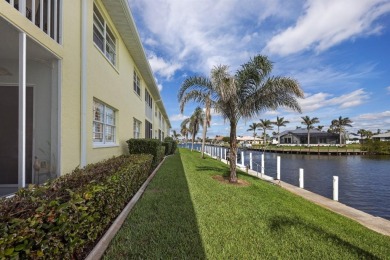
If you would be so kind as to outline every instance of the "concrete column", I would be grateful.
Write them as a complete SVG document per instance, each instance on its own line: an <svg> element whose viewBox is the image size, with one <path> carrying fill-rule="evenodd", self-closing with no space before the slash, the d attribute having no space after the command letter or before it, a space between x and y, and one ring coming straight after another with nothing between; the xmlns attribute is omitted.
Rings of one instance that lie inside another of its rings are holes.
<svg viewBox="0 0 390 260"><path fill-rule="evenodd" d="M265 172L265 165L264 154L265 153L261 154L261 176L262 174L262 177Z"/></svg>
<svg viewBox="0 0 390 260"><path fill-rule="evenodd" d="M281 160L280 156L277 156L277 180L280 180L281 176L280 178L280 172Z"/></svg>
<svg viewBox="0 0 390 260"><path fill-rule="evenodd" d="M26 164L25 151L26 153L26 35L24 32L20 32L19 35L19 83L18 90L19 94L18 98L19 102L18 129L18 189L22 188L26 186L25 166Z"/></svg>

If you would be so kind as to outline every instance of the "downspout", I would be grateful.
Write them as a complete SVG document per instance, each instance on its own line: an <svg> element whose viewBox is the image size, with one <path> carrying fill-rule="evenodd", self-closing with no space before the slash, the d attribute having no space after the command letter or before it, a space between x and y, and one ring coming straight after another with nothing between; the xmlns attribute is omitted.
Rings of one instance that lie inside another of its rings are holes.
<svg viewBox="0 0 390 260"><path fill-rule="evenodd" d="M81 13L81 122L80 129L81 133L80 140L81 149L80 154L80 167L86 166L87 162L86 158L87 148L87 128L86 130L87 124L86 120L87 106L87 23L88 5L87 7L88 0L82 0Z"/></svg>

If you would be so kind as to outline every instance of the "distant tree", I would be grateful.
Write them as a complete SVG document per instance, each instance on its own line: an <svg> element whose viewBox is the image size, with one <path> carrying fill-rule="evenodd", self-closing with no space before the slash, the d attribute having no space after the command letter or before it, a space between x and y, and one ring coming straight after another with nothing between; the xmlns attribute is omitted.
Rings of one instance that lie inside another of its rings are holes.
<svg viewBox="0 0 390 260"><path fill-rule="evenodd" d="M275 122L273 122L277 127L278 143L279 146L280 144L280 130L279 132L280 127L286 126L286 124L291 123L287 120L284 120L284 117L279 118L277 115L277 118Z"/></svg>
<svg viewBox="0 0 390 260"><path fill-rule="evenodd" d="M230 137L224 137L223 136L222 141L226 143L230 143Z"/></svg>
<svg viewBox="0 0 390 260"><path fill-rule="evenodd" d="M184 110L184 106L190 101L194 101L204 105L205 109L205 119L203 122L203 134L202 139L201 157L204 158L204 152L206 139L207 129L210 125L211 119L211 111L212 101L210 96L214 87L213 88L213 83L209 78L197 76L193 76L187 78L182 84L179 90L178 95L178 99L180 103L180 109L182 113Z"/></svg>
<svg viewBox="0 0 390 260"><path fill-rule="evenodd" d="M319 131L323 131L321 130L325 127L322 125L320 125L315 128Z"/></svg>
<svg viewBox="0 0 390 260"><path fill-rule="evenodd" d="M305 125L306 125L306 129L308 130L307 145L310 146L310 130L314 128L314 124L318 123L320 122L318 118L316 117L311 118L308 116L303 116L305 117L301 117L303 121L301 123Z"/></svg>
<svg viewBox="0 0 390 260"><path fill-rule="evenodd" d="M377 133L375 134L381 134L381 129L377 129Z"/></svg>
<svg viewBox="0 0 390 260"><path fill-rule="evenodd" d="M190 133L189 124L188 126L189 122L189 118L188 118L184 120L183 121L181 124L181 129L180 131L183 136L184 138L185 136L185 141L187 144L188 140L188 136Z"/></svg>
<svg viewBox="0 0 390 260"><path fill-rule="evenodd" d="M347 117L344 118L341 116L337 119L332 120L330 129L331 128L334 129L334 132L339 134L340 144L341 146L342 142L342 135L345 131L345 127L348 126L348 127L352 127L351 123L353 122Z"/></svg>
<svg viewBox="0 0 390 260"><path fill-rule="evenodd" d="M191 116L183 121L182 124L186 125L188 124L189 125L188 130L192 135L192 144L191 151L193 150L193 146L195 141L195 138L200 128L200 124L201 126L203 124L204 116L203 110L199 107L197 107Z"/></svg>
<svg viewBox="0 0 390 260"><path fill-rule="evenodd" d="M179 139L177 138L181 136L180 133L177 133L176 130L173 130L173 135L172 136L174 140L175 140Z"/></svg>
<svg viewBox="0 0 390 260"><path fill-rule="evenodd" d="M256 131L258 127L258 124L256 123L252 123L247 130L248 131L253 131L253 137L255 140L256 135Z"/></svg>
<svg viewBox="0 0 390 260"><path fill-rule="evenodd" d="M260 119L260 123L258 123L258 127L263 129L263 142L264 140L263 144L266 144L267 137L266 132L266 130L271 130L273 129L272 124L273 126L273 122L269 121L271 120L265 119Z"/></svg>

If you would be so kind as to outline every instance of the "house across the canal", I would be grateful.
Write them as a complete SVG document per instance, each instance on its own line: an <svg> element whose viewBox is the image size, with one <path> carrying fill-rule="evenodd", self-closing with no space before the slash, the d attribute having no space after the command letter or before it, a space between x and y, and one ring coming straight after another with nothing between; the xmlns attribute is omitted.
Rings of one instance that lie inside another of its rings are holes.
<svg viewBox="0 0 390 260"><path fill-rule="evenodd" d="M299 129L292 130L288 130L281 133L280 134L280 144L294 144L296 145L307 144L308 130L303 128L297 128ZM322 131L320 131L316 129L311 129L310 132L310 144L315 145L335 145L339 143L339 135Z"/></svg>
<svg viewBox="0 0 390 260"><path fill-rule="evenodd" d="M374 140L383 141L390 141L390 132L386 133L378 134L372 136L373 141Z"/></svg>

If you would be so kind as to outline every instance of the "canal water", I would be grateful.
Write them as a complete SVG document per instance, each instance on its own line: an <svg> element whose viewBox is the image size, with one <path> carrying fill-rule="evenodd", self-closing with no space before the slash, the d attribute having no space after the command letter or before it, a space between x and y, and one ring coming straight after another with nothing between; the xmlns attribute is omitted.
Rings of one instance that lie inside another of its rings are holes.
<svg viewBox="0 0 390 260"><path fill-rule="evenodd" d="M304 168L304 188L313 192L332 199L333 193L333 176L339 176L339 202L360 210L364 211L375 216L379 216L390 220L390 156L379 156L355 155L341 156L289 154L265 153L265 174L270 176L276 178L276 166L277 156L281 156L281 180L299 187L299 168ZM257 170L257 166L261 164L261 152L246 150L244 154L245 165L249 165L249 153L252 152L253 162L253 170ZM260 171L260 166L258 166L258 170Z"/></svg>

